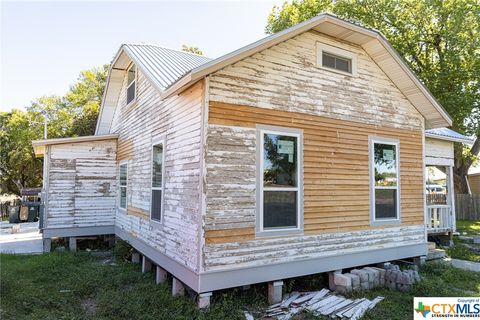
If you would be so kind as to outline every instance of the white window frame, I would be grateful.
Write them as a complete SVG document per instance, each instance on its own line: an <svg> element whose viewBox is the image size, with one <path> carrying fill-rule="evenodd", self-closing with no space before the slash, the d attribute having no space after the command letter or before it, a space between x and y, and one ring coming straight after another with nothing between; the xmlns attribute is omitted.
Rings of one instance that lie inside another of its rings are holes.
<svg viewBox="0 0 480 320"><path fill-rule="evenodd" d="M137 98L137 85L136 87L137 80L138 68L135 63L132 62L127 68L126 77L127 75L127 85L126 96L127 106L131 105L136 102ZM133 100L129 102L128 101L128 89L133 85L131 84L135 85L134 96ZM134 79L129 85L128 82L128 75L130 71L130 70L134 65L135 67L135 74Z"/></svg>
<svg viewBox="0 0 480 320"><path fill-rule="evenodd" d="M162 136L153 140L152 139L151 148L150 169L151 173L150 178L150 196L149 217L150 221L153 225L157 225L157 226L162 224L164 219L163 217L164 213L165 183L165 163L166 145L166 141L165 136ZM159 145L160 143L162 146L162 180L161 187L153 187L153 154L154 146ZM160 220L152 219L153 192L155 190L162 190L161 197L161 203Z"/></svg>
<svg viewBox="0 0 480 320"><path fill-rule="evenodd" d="M119 161L118 173L119 171L118 180L119 191L118 198L118 209L126 212L128 207L128 191L129 173L128 162L126 161L121 161L120 163ZM121 186L121 179L120 174L122 165L126 167L126 182L125 186ZM121 189L125 187L125 207L121 207Z"/></svg>
<svg viewBox="0 0 480 320"><path fill-rule="evenodd" d="M401 183L400 178L401 174L400 169L400 144L399 140L387 138L379 137L369 137L369 149L370 183L370 201L371 223L372 226L376 226L392 224L397 224L401 223ZM382 144L391 145L395 146L396 156L397 185L395 187L391 186L385 186L379 187L375 186L375 165L374 148L375 144ZM375 189L393 189L397 190L396 195L396 208L397 214L396 218L385 218L377 219L375 209Z"/></svg>
<svg viewBox="0 0 480 320"><path fill-rule="evenodd" d="M317 47L316 51L317 55L317 67L326 70L344 75L356 77L357 75L357 54L350 51L326 44L321 42L317 42ZM336 56L340 58L347 59L351 61L351 73L340 70L333 68L323 66L323 54L324 52L331 55Z"/></svg>
<svg viewBox="0 0 480 320"><path fill-rule="evenodd" d="M303 219L303 130L289 128L261 125L257 125L257 182L256 221L256 235L260 237L265 236L290 235L303 234L303 228L304 224ZM271 134L295 137L297 138L297 187L287 187L283 188L269 187L264 187L264 173L263 169L264 163L264 134ZM264 191L297 191L297 227L264 229L263 203Z"/></svg>

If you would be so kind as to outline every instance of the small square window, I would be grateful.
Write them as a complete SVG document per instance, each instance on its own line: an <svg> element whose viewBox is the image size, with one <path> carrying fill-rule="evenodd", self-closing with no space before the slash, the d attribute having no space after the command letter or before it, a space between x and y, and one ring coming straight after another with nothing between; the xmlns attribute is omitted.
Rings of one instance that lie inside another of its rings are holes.
<svg viewBox="0 0 480 320"><path fill-rule="evenodd" d="M340 57L323 51L322 56L322 66L325 67L335 69L343 72L352 73L352 69L351 67L352 63L351 59Z"/></svg>

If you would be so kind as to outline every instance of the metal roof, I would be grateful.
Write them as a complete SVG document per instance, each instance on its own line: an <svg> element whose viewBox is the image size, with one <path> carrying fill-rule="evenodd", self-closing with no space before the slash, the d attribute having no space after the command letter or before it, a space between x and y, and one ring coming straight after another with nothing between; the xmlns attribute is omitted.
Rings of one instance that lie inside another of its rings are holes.
<svg viewBox="0 0 480 320"><path fill-rule="evenodd" d="M137 64L141 64L142 70L148 73L151 79L162 89L164 89L172 84L186 73L195 68L208 62L213 59L191 53L169 49L155 45L149 44L123 44L123 48Z"/></svg>
<svg viewBox="0 0 480 320"><path fill-rule="evenodd" d="M429 129L425 131L425 136L427 137L439 139L444 140L469 144L471 144L475 141L471 138L463 135L455 131L448 128L443 127L441 128Z"/></svg>

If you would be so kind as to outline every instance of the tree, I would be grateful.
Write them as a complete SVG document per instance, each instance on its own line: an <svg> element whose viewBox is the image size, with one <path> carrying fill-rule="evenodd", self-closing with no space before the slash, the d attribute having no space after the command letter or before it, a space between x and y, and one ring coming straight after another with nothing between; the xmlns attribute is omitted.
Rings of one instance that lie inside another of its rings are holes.
<svg viewBox="0 0 480 320"><path fill-rule="evenodd" d="M42 160L35 157L31 143L34 140L43 138L43 116L42 112L46 112L48 120L48 138L56 138L87 135L93 135L105 86L108 66L106 65L99 68L95 68L81 72L77 82L71 86L66 95L62 97L56 96L43 96L33 102L25 111L15 110L0 113L0 194L10 193L19 194L21 188L40 186L42 181Z"/></svg>
<svg viewBox="0 0 480 320"><path fill-rule="evenodd" d="M43 126L34 125L38 120L30 113L18 110L13 110L10 112L0 112L0 194L20 194L20 190L25 187L36 187L42 184L42 160L35 157L31 143L31 141L36 139L41 138Z"/></svg>
<svg viewBox="0 0 480 320"><path fill-rule="evenodd" d="M275 33L312 17L322 12L331 12L340 17L360 23L367 27L378 29L390 42L453 118L453 129L464 134L475 137L475 141L472 147L468 148L460 144L455 143L455 156L454 179L457 192L468 193L466 178L470 166L477 160L480 148L480 2L476 0L432 0L424 1L402 0L395 1L387 0L296 0L284 3L281 7L274 7L268 18L266 33Z"/></svg>
<svg viewBox="0 0 480 320"><path fill-rule="evenodd" d="M197 47L189 46L186 45L182 45L182 51L191 53L203 56L204 55L202 51Z"/></svg>

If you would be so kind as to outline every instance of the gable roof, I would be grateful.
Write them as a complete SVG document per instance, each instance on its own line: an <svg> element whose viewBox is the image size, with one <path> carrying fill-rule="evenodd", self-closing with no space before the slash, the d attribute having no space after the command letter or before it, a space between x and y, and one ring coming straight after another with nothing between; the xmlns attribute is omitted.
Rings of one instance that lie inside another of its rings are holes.
<svg viewBox="0 0 480 320"><path fill-rule="evenodd" d="M136 63L159 88L164 89L168 87L189 71L212 60L213 59L191 53L164 48L156 45L146 44L124 44L122 47Z"/></svg>
<svg viewBox="0 0 480 320"><path fill-rule="evenodd" d="M170 49L155 45L149 44L122 44L111 64L108 73L107 80L96 128L95 134L109 134L110 128L122 85L125 72L132 61L152 83L155 86L161 91L171 85L189 71L212 60L212 59L192 53Z"/></svg>
<svg viewBox="0 0 480 320"><path fill-rule="evenodd" d="M440 128L430 129L425 131L425 137L433 138L436 139L462 143L469 144L473 144L474 140L453 130L443 127L444 128Z"/></svg>
<svg viewBox="0 0 480 320"><path fill-rule="evenodd" d="M123 45L114 60L109 75L105 92L109 91L111 75L120 70L124 72L131 58L160 90L162 99L178 94L199 80L225 67L261 51L271 47L309 30L314 30L342 40L356 44L362 47L426 120L426 129L450 126L452 122L451 118L422 82L417 77L386 39L379 31L363 27L357 24L343 20L331 14L323 13L313 18L257 41L251 44L213 60L187 53L150 45ZM98 122L96 134L108 132L113 115L113 111L107 112L112 106L113 101L110 97L118 98L118 94L104 96ZM122 78L114 81L121 82Z"/></svg>

